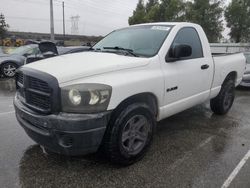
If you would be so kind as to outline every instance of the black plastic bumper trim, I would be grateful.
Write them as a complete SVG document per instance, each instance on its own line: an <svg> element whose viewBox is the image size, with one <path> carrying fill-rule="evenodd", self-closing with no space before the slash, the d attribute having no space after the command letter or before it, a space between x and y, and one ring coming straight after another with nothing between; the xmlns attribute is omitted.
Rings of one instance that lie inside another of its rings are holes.
<svg viewBox="0 0 250 188"><path fill-rule="evenodd" d="M16 112L16 116L18 121L24 129L31 139L48 149L54 152L66 155L82 155L94 152L96 152L100 145L102 141L103 137L105 133L106 127L110 119L111 111L104 112L96 114L69 114L63 113L47 115L41 115L34 111L34 113L24 105L15 97L14 104Z"/></svg>

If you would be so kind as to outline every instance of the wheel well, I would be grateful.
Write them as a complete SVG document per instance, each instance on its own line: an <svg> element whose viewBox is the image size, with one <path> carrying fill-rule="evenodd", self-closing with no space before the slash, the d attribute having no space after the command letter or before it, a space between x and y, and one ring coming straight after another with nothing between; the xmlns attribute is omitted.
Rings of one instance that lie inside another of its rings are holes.
<svg viewBox="0 0 250 188"><path fill-rule="evenodd" d="M237 76L237 72L235 71L233 71L229 73L226 77L223 83L223 85L226 81L231 80L232 80L236 83Z"/></svg>
<svg viewBox="0 0 250 188"><path fill-rule="evenodd" d="M11 63L15 64L18 68L19 67L17 63L12 61L4 61L6 62L2 62L1 66L5 65L3 64Z"/></svg>
<svg viewBox="0 0 250 188"><path fill-rule="evenodd" d="M153 110L153 112L157 118L158 112L158 103L157 99L155 95L151 93L141 93L129 97L121 102L116 108L114 113L119 112L127 106L131 104L138 103L138 102L145 103Z"/></svg>

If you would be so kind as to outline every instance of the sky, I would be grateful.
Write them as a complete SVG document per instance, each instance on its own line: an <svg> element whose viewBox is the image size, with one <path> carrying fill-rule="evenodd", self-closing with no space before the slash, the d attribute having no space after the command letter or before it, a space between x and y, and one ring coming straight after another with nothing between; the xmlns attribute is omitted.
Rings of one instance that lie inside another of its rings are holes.
<svg viewBox="0 0 250 188"><path fill-rule="evenodd" d="M137 0L69 0L65 0L65 9L66 31L67 34L71 34L71 16L79 16L78 28L78 33L82 35L105 35L111 31L115 29L123 27L128 25L128 17L132 15L137 3ZM50 32L50 17L49 0L0 0L0 11L5 15L7 23L10 25L10 30L15 31L47 32L46 33ZM54 11L55 29L55 33L63 33L62 10L62 0L54 0Z"/></svg>
<svg viewBox="0 0 250 188"><path fill-rule="evenodd" d="M78 27L78 34L83 35L100 35L104 36L115 29L128 26L128 17L132 15L133 11L136 7L138 0L64 0L65 6L66 34L72 34L71 23L71 16L79 16ZM4 13L6 20L10 27L9 30L14 31L36 32L49 33L50 31L50 17L49 0L0 0L0 13ZM62 7L62 0L54 0L54 9L55 33L59 34L63 34ZM226 37L229 31L227 28L223 33L224 37ZM230 0L224 0L227 2Z"/></svg>

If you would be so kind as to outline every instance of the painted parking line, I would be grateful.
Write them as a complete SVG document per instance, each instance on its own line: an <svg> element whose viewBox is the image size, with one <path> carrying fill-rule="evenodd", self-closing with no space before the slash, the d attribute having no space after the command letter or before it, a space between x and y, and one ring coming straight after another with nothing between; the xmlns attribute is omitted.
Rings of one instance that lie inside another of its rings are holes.
<svg viewBox="0 0 250 188"><path fill-rule="evenodd" d="M250 149L247 153L242 159L236 167L232 172L225 182L224 183L221 188L228 188L233 180L234 180L237 175L245 164L250 157Z"/></svg>
<svg viewBox="0 0 250 188"><path fill-rule="evenodd" d="M11 114L15 112L16 111L10 111L8 112L4 112L0 113L0 116L3 115Z"/></svg>

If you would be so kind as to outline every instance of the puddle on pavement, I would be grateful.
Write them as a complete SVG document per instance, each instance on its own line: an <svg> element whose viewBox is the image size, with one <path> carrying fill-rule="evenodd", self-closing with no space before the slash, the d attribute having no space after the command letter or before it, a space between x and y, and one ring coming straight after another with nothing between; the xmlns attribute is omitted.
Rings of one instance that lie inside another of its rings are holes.
<svg viewBox="0 0 250 188"><path fill-rule="evenodd" d="M15 92L16 88L15 84L15 80L13 79L0 79L0 96L8 96L8 97L13 95Z"/></svg>

